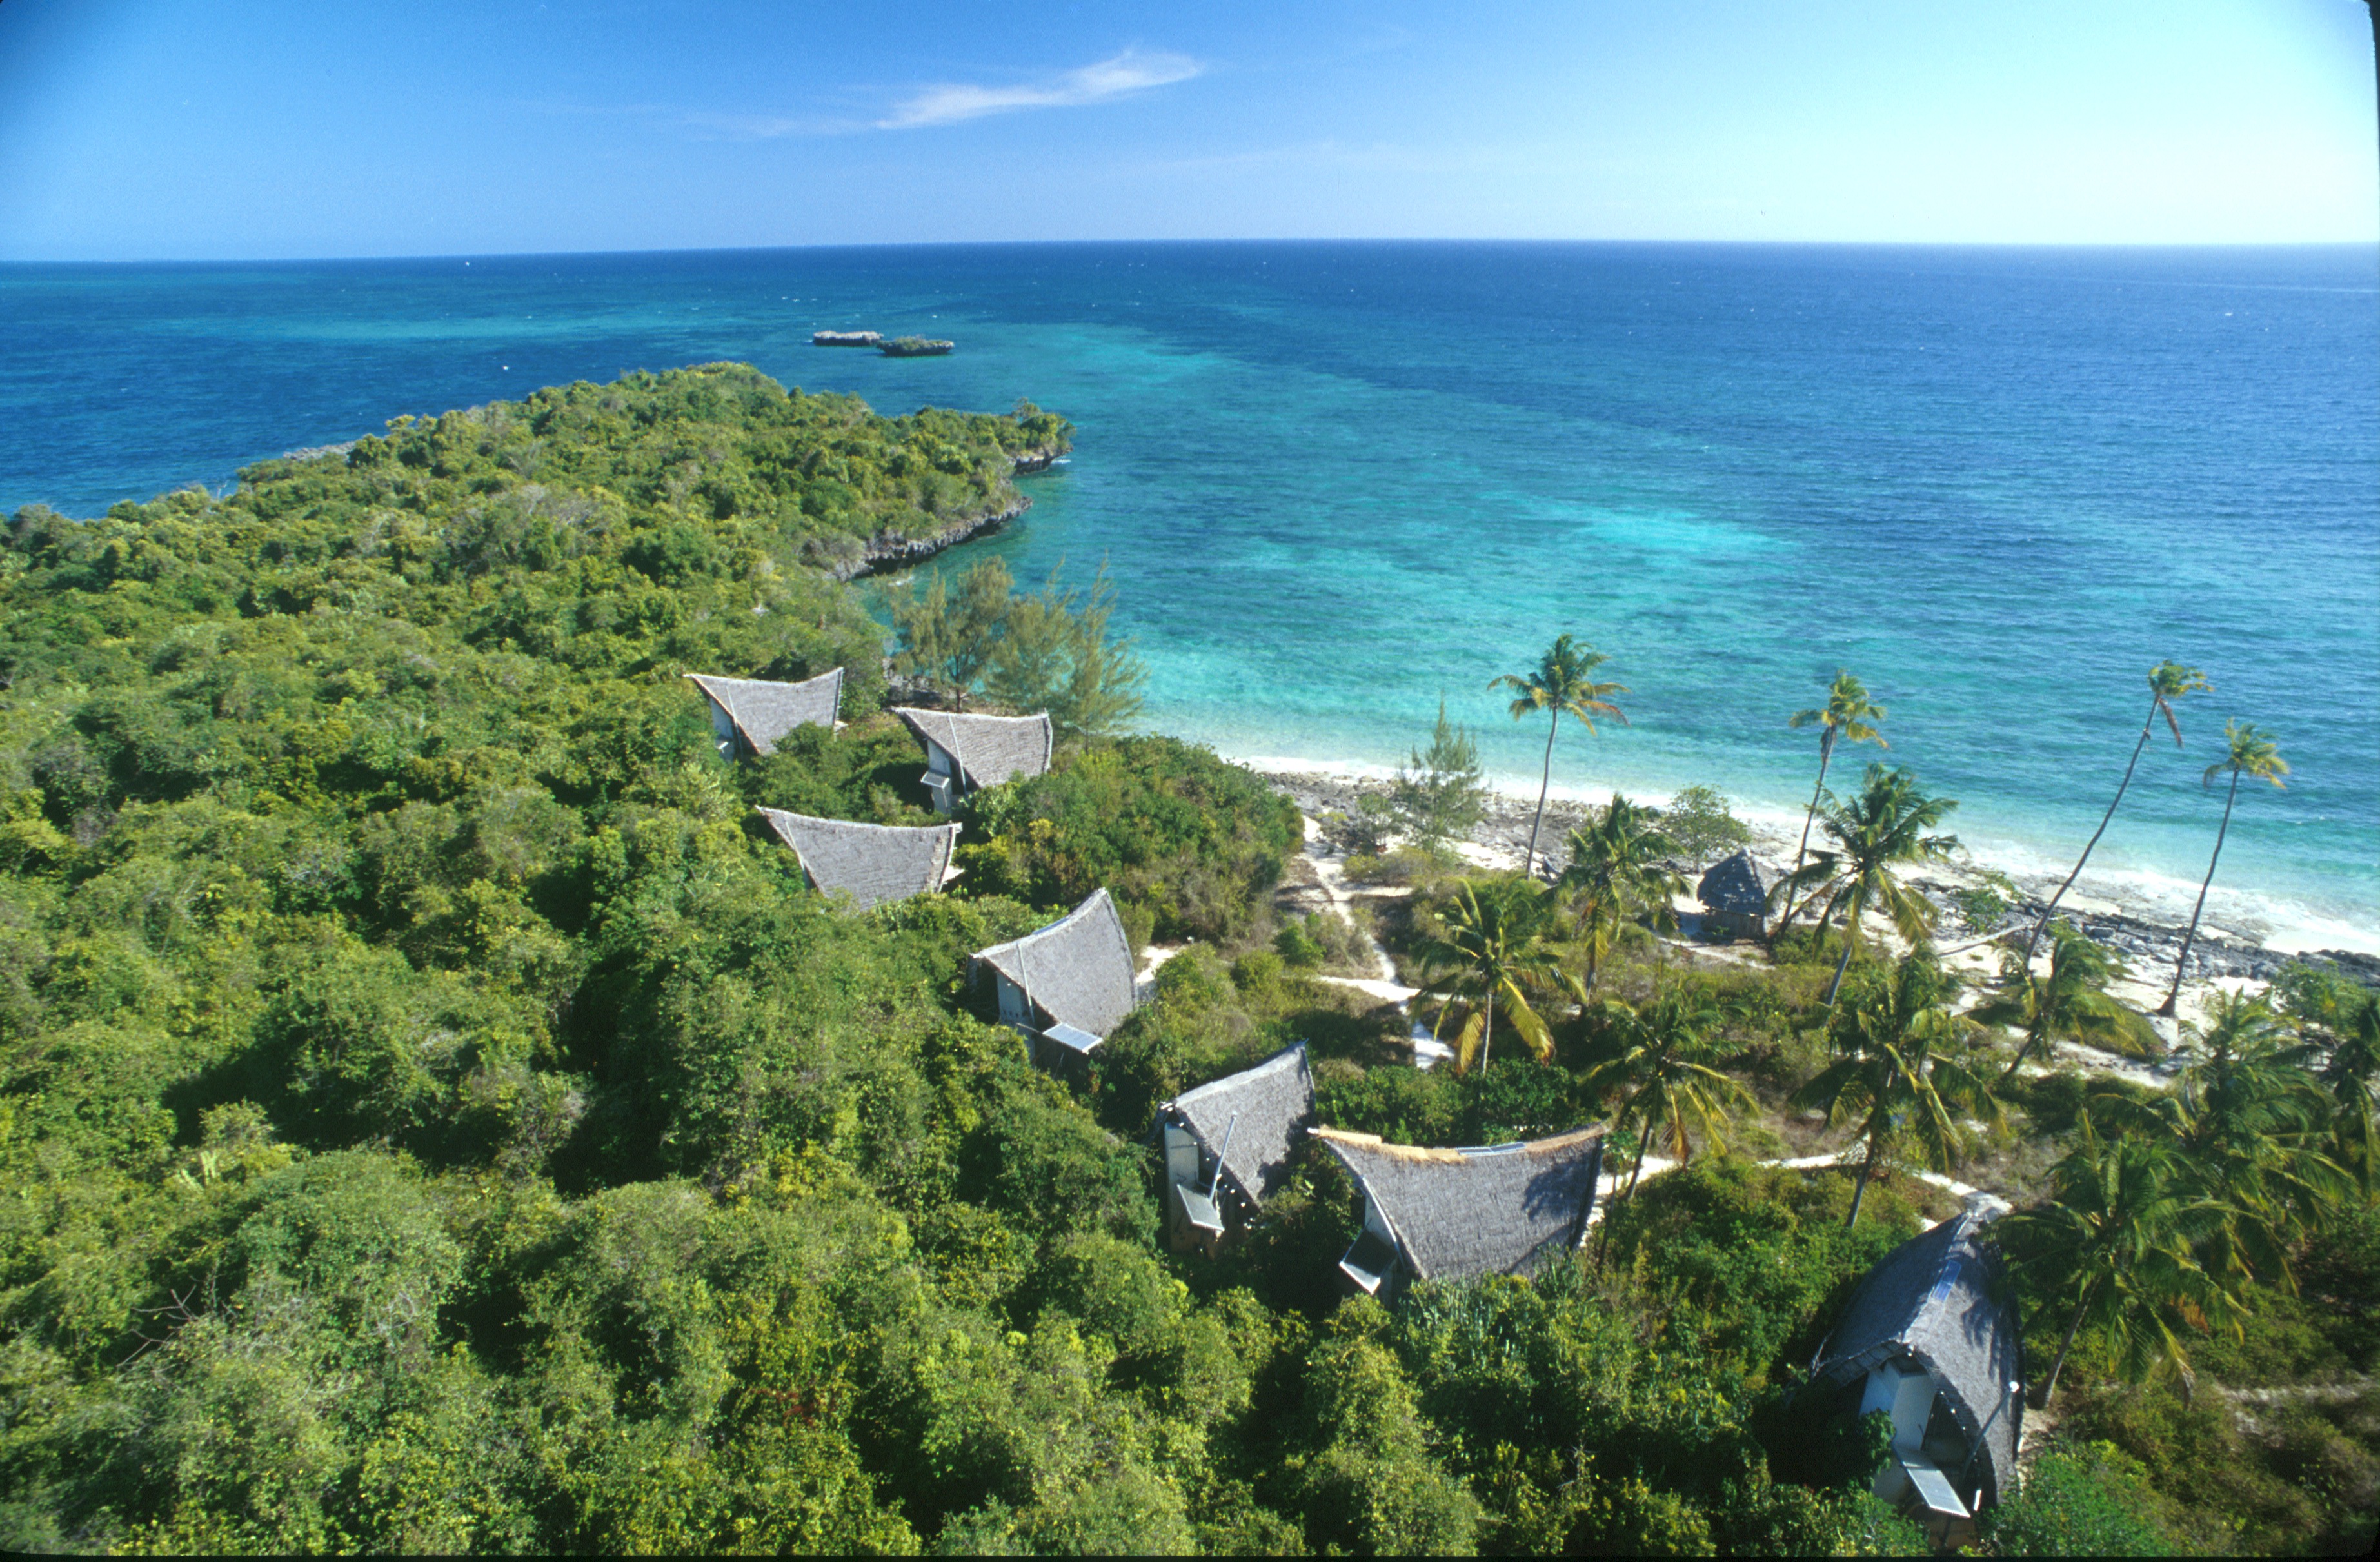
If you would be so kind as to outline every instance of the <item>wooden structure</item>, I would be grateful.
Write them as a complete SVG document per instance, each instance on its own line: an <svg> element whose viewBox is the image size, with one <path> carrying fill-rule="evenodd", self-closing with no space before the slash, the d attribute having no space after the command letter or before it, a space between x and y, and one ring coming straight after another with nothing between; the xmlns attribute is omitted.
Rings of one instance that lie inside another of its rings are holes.
<svg viewBox="0 0 2380 1562"><path fill-rule="evenodd" d="M841 666L798 684L686 673L709 701L713 730L721 754L734 760L771 755L777 743L800 725L815 724L834 730L843 680Z"/></svg>
<svg viewBox="0 0 2380 1562"><path fill-rule="evenodd" d="M895 707L894 711L917 738L926 754L928 769L923 780L938 811L949 815L966 793L1014 779L1042 775L1049 769L1054 742L1052 726L1046 713L1022 717L978 715Z"/></svg>
<svg viewBox="0 0 2380 1562"><path fill-rule="evenodd" d="M794 851L812 886L823 893L846 893L859 910L939 890L956 873L950 862L962 827L957 824L918 828L905 828L820 818L762 806L758 811L783 842Z"/></svg>
<svg viewBox="0 0 2380 1562"><path fill-rule="evenodd" d="M1760 938L1766 937L1769 886L1748 851L1739 851L1714 866L1701 878L1696 896L1706 909L1705 925L1735 938Z"/></svg>
<svg viewBox="0 0 2380 1562"><path fill-rule="evenodd" d="M1340 1272L1355 1289L1383 1297L1411 1280L1461 1278L1493 1273L1527 1275L1552 1257L1576 1249L1585 1238L1600 1168L1604 1129L1597 1125L1545 1140L1456 1149L1388 1144L1377 1136L1318 1128L1312 1132L1349 1170L1365 1196L1364 1229L1339 1264Z"/></svg>
<svg viewBox="0 0 2380 1562"><path fill-rule="evenodd" d="M1876 1478L1875 1491L1924 1526L1937 1545L1957 1547L1973 1536L1975 1515L2013 1489L2023 1414L2021 1330L2013 1302L2006 1297L1998 1250L1982 1239L1989 1214L1972 1209L1898 1247L1868 1273L1819 1351L1803 1395L1829 1413L1888 1412L1894 1424L1890 1458Z"/></svg>
<svg viewBox="0 0 2380 1562"><path fill-rule="evenodd" d="M978 951L970 961L971 979L990 972L997 990L999 1020L1026 1037L1035 1065L1064 1077L1077 1077L1093 1051L1136 1006L1135 970L1129 939L1109 892L1102 887L1064 917L1020 939Z"/></svg>
<svg viewBox="0 0 2380 1562"><path fill-rule="evenodd" d="M1156 1132L1166 1161L1168 1237L1176 1252L1199 1249L1211 1257L1222 1241L1245 1225L1285 1175L1299 1135L1313 1123L1314 1085L1304 1043L1299 1043L1248 1069L1199 1086L1158 1108Z"/></svg>

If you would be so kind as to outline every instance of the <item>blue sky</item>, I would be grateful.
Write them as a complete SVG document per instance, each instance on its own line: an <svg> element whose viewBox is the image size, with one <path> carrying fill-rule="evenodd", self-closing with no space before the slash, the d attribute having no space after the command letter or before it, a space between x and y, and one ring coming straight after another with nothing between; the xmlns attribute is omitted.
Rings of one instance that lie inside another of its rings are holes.
<svg viewBox="0 0 2380 1562"><path fill-rule="evenodd" d="M860 6L771 0L8 0L0 6L0 258L244 258L1076 238L1430 236L1986 242L2293 242L2380 238L2371 25L2361 0L1485 0L1463 5L1247 3Z"/></svg>

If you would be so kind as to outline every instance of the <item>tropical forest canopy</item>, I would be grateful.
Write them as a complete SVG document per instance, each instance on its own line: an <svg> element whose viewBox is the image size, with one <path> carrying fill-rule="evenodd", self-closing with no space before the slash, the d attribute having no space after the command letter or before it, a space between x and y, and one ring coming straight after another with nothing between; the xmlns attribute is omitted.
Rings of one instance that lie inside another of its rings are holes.
<svg viewBox="0 0 2380 1562"><path fill-rule="evenodd" d="M929 537L1018 506L1012 471L1064 448L1068 426L1039 410L891 418L716 364L396 423L346 449L259 463L226 497L191 489L85 520L20 510L0 562L0 1544L71 1550L1536 1550L1862 1552L1917 1544L1864 1489L1879 1447L1858 1423L1817 1435L1789 1392L1852 1284L1943 1201L1910 1178L1804 1174L1706 1158L1630 1196L1594 1254L1539 1275L1342 1302L1332 1268L1359 1218L1346 1179L1313 1156L1218 1261L1164 1252L1148 1116L1157 1102L1302 1039L1313 1049L1324 1121L1430 1144L1560 1132L1652 1098L1627 1084L1666 1000L1750 1105L1802 1090L1839 1047L1820 995L1845 963L1821 933L1767 978L1667 971L1615 913L1580 935L1542 916L1526 933L1541 969L1598 973L1566 1008L1535 987L1548 1045L1464 1071L1415 1072L1403 1017L1322 974L1373 975L1354 928L1274 902L1303 827L1289 803L1204 749L1115 731L1130 698L1085 698L1050 773L972 798L953 890L853 915L749 820L755 804L882 824L930 821L917 748L884 705L886 634L837 579L877 539ZM2095 1326L2068 1370L2096 1417L2004 1532L2006 1547L2202 1544L2248 1514L2292 1545L2335 1538L2353 1495L2303 1497L2289 1472L2231 1473L2227 1508L2186 1507L2119 1448L2195 1437L2178 1459L2238 1466L2237 1435L2130 1387L2122 1329ZM965 980L968 951L1028 932L1104 884L1135 939L1186 943L1077 1089L1036 1073ZM1037 708L1093 661L1133 683L1098 598L1004 596L978 616L989 698ZM2374 1274L2370 1224L2285 1233L2310 1280L2232 1350L2369 1372L2374 1341L2323 1310ZM804 729L749 764L722 759L686 672L794 680L844 668L844 730ZM1408 925L1379 929L1402 959L1460 944L1462 908L1550 892L1423 860ZM2010 1085L2024 1132L2059 1145L2094 1132L2073 1074ZM1052 693L996 646L1002 624L1078 670ZM1894 968L1863 951L1837 1013L1890 1003ZM2302 1447L2357 1476L2357 1444L2301 1428Z"/></svg>

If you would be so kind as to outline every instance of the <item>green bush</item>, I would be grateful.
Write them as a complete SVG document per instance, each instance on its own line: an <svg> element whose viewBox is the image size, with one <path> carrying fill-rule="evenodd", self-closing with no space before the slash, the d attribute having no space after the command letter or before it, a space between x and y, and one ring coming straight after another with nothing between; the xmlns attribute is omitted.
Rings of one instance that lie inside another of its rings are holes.
<svg viewBox="0 0 2380 1562"><path fill-rule="evenodd" d="M2020 1491L2006 1497L1983 1516L1978 1536L1991 1554L2010 1556L2155 1556L2180 1555L2185 1549L2156 1522L2160 1502L2147 1485L2143 1468L2111 1444L2055 1447L2037 1457Z"/></svg>
<svg viewBox="0 0 2380 1562"><path fill-rule="evenodd" d="M1220 760L1211 751L1166 737L1144 737L1070 750L1050 774L978 793L966 816L970 842L959 850L970 893L1008 894L1043 907L1070 906L1103 885L1127 905L1150 912L1156 938L1230 942L1253 929L1260 913L1254 898L1274 883L1302 838L1296 806L1249 772Z"/></svg>

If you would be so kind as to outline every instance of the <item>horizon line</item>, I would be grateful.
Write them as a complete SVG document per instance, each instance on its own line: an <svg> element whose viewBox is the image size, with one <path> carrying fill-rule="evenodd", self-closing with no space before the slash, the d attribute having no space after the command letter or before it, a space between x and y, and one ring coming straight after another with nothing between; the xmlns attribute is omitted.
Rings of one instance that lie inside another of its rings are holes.
<svg viewBox="0 0 2380 1562"><path fill-rule="evenodd" d="M600 248L453 250L345 254L322 252L229 256L0 257L0 267L84 266L197 266L563 260L900 249L1235 246L1445 246L1561 248L1610 247L1707 248L2058 251L2189 251L2311 249L2367 249L2380 257L2380 238L2306 239L2074 240L1575 237L1401 236L1299 236L895 240Z"/></svg>

